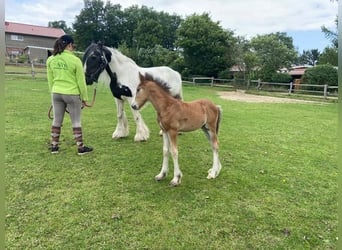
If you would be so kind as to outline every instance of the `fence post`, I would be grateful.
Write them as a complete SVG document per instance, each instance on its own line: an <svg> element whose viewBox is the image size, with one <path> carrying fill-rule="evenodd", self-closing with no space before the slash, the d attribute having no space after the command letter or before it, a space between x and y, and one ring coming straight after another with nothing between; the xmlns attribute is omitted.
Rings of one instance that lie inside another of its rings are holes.
<svg viewBox="0 0 342 250"><path fill-rule="evenodd" d="M211 77L211 87L215 86L214 85L214 77Z"/></svg>
<svg viewBox="0 0 342 250"><path fill-rule="evenodd" d="M328 86L326 83L324 86L324 98L326 99L327 98L327 94Z"/></svg>
<svg viewBox="0 0 342 250"><path fill-rule="evenodd" d="M31 66L31 72L32 78L35 78L35 74L34 65L32 61Z"/></svg>
<svg viewBox="0 0 342 250"><path fill-rule="evenodd" d="M261 88L261 79L259 77L258 81L257 90L260 90Z"/></svg>
<svg viewBox="0 0 342 250"><path fill-rule="evenodd" d="M291 80L290 85L290 86L288 94L290 95L292 93L293 83Z"/></svg>

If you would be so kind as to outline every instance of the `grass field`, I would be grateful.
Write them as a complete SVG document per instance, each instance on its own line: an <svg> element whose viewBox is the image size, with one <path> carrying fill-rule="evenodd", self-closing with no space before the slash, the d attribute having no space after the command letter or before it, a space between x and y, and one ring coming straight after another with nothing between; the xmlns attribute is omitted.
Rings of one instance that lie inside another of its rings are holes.
<svg viewBox="0 0 342 250"><path fill-rule="evenodd" d="M127 107L131 133L127 139L112 140L111 136L116 124L116 108L110 92L103 86L99 86L95 107L83 110L83 129L86 144L94 147L94 153L78 157L72 136L70 120L67 116L62 129L61 152L57 155L51 155L48 149L51 121L47 116L50 99L46 81L43 77L33 80L29 77L6 76L5 91L5 142L6 218L6 249L223 249L337 249L337 104L256 104L222 100L211 87L184 86L185 100L207 97L223 107L223 118L219 135L222 170L217 179L206 180L207 172L212 163L212 153L208 142L200 130L179 136L179 162L183 175L182 184L176 188L171 188L167 185L172 178L172 167L166 180L156 183L153 178L160 170L162 158L162 143L153 108L150 104L142 111L144 118L151 131L151 138L145 143L133 143L135 127ZM90 86L89 95L93 92Z"/></svg>

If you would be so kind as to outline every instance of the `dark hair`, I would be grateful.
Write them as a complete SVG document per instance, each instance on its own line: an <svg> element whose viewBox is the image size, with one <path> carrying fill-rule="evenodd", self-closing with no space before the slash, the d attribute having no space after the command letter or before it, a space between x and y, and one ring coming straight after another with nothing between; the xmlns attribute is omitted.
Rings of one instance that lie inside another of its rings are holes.
<svg viewBox="0 0 342 250"><path fill-rule="evenodd" d="M62 36L56 40L54 45L54 49L52 53L54 55L56 55L62 53L68 44L73 44L74 42L73 38L69 35L64 35Z"/></svg>

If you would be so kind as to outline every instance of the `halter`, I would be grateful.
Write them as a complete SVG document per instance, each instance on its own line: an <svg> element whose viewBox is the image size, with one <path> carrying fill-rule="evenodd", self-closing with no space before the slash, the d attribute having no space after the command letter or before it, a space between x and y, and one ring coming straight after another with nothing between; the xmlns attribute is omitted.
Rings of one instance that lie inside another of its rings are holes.
<svg viewBox="0 0 342 250"><path fill-rule="evenodd" d="M86 50L86 58L83 63L87 63L90 57L96 57L96 61L97 63L95 72L91 73L86 73L86 75L92 82L96 81L100 74L101 74L105 69L110 78L110 88L114 97L122 100L120 96L126 96L131 97L132 95L131 90L127 86L118 84L117 74L110 69L109 63L111 60L111 51L107 48L100 42L99 43L91 45L91 48Z"/></svg>
<svg viewBox="0 0 342 250"><path fill-rule="evenodd" d="M107 68L108 64L108 63L104 55L103 54L102 48L98 48L100 47L96 48L97 49L95 50L100 49L100 51L97 51L102 55L100 56L101 62L99 66L95 72L90 74L87 74L88 77L89 75L91 79L94 79L95 75L99 74L100 73L106 68Z"/></svg>

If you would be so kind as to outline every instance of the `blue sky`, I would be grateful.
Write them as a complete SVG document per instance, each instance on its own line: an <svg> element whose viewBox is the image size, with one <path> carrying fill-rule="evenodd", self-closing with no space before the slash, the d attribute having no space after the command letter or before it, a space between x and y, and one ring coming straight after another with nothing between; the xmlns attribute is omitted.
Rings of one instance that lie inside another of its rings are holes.
<svg viewBox="0 0 342 250"><path fill-rule="evenodd" d="M336 1L324 0L306 0L302 1L294 0L243 0L239 1L233 0L196 0L196 2L189 0L129 0L121 1L109 0L114 4L121 4L123 9L134 5L140 6L144 5L158 11L162 11L179 15L185 18L190 15L195 13L197 14L208 13L213 21L218 21L223 28L232 30L238 35L244 36L249 39L254 36L275 32L285 32L293 38L294 44L298 51L314 49L319 49L321 52L326 47L330 45L330 41L326 39L321 31L321 26L324 25L332 30L337 30L334 21L338 13L338 4ZM71 26L76 17L84 6L83 0L60 0L56 1L46 0L5 0L5 20L15 22L46 26L49 21L63 20L67 22L68 26Z"/></svg>
<svg viewBox="0 0 342 250"><path fill-rule="evenodd" d="M320 30L316 31L317 30L310 30L308 31L293 31L287 32L288 36L291 36L293 39L293 43L299 52L302 53L303 50L313 49L317 49L321 52L323 51L325 47L329 46L332 44L330 42Z"/></svg>

